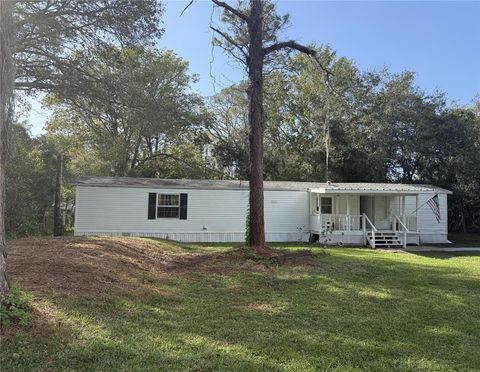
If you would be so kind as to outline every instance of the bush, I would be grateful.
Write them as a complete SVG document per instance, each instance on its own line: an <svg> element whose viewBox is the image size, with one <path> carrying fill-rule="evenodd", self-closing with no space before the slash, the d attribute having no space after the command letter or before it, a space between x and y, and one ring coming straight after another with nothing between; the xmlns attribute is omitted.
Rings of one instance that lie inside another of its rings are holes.
<svg viewBox="0 0 480 372"><path fill-rule="evenodd" d="M16 285L12 285L9 291L5 294L0 296L0 328L8 325L11 323L18 323L23 325L27 323L30 318L30 312L31 308L30 303L30 297L24 292L19 289Z"/></svg>

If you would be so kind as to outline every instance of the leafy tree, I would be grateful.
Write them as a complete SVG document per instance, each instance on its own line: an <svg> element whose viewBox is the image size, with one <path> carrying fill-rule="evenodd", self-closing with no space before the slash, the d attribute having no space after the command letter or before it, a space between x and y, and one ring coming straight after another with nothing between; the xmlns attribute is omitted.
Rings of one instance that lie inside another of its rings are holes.
<svg viewBox="0 0 480 372"><path fill-rule="evenodd" d="M449 206L449 228L453 231L480 231L480 119L474 108L455 108L447 110L437 117L436 121L426 128L422 134L425 142L423 155L418 170L419 178L422 182L434 184L452 190L454 194L450 197Z"/></svg>
<svg viewBox="0 0 480 372"><path fill-rule="evenodd" d="M413 72L392 74L387 70L362 72L347 58L336 58L335 53L327 47L318 49L318 57L333 74L327 88L314 62L300 53L285 62L289 65L282 74L277 71L266 74L265 103L264 172L266 178L272 180L337 181L429 183L455 191L449 202L450 230L480 230L479 158L479 116L478 103L470 108L447 108L444 94L437 92L428 96L415 84ZM217 113L213 130L213 152L219 165L229 169L235 177L245 177L248 162L245 141L248 130L248 102L244 92L245 82L225 89L213 99L213 110Z"/></svg>
<svg viewBox="0 0 480 372"><path fill-rule="evenodd" d="M209 106L209 111L215 113L212 124L208 129L212 143L212 155L216 159L218 168L232 177L243 179L248 179L248 99L245 92L246 90L245 83L240 83L226 88L216 95L211 98Z"/></svg>
<svg viewBox="0 0 480 372"><path fill-rule="evenodd" d="M79 68L71 51L72 46L79 45L86 49L109 43L129 44L134 43L140 44L149 42L161 35L160 18L162 11L160 3L155 0L138 1L130 0L99 0L95 1L57 0L44 0L40 1L0 1L0 191L0 294L9 289L5 276L6 264L5 256L5 169L9 132L13 115L13 88L33 93L40 91L61 91L72 86L71 82L73 77L80 77L87 80L91 78L88 72Z"/></svg>
<svg viewBox="0 0 480 372"><path fill-rule="evenodd" d="M63 133L77 137L77 142L95 152L102 161L111 167L107 174L117 176L131 176L135 175L154 176L159 173L156 169L160 162L182 158L182 153L178 150L191 151L195 147L200 148L201 134L210 118L203 106L202 98L191 91L190 86L197 78L188 72L188 64L170 51L159 51L134 47L83 51L77 52L77 63L83 69L90 68L91 74L99 82L93 85L88 82L79 82L77 88L49 96L45 102L55 110L53 118L47 128L50 133ZM160 173L166 177L170 172Z"/></svg>
<svg viewBox="0 0 480 372"><path fill-rule="evenodd" d="M43 218L53 203L53 198L55 174L54 149L42 140L31 138L27 130L21 124L13 124L12 129L12 139L9 162L6 171L6 201L6 231L10 237L34 235L43 232Z"/></svg>

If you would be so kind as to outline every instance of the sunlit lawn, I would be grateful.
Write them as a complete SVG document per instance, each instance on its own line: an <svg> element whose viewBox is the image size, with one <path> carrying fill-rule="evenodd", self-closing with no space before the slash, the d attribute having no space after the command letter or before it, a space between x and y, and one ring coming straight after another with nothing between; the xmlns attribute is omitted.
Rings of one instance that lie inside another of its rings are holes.
<svg viewBox="0 0 480 372"><path fill-rule="evenodd" d="M142 289L125 295L89 296L82 294L37 296L36 306L49 316L44 326L34 330L19 328L0 345L0 371L53 370L69 371L184 370L206 371L217 370L286 370L299 371L330 370L432 371L480 369L480 256L451 257L446 255L439 258L363 249L335 248L324 250L315 247L315 257L309 265L272 267L265 263L266 270L234 270L226 274L183 275L162 280L147 273L137 278ZM176 249L198 249L194 245ZM222 246L215 246L212 251L222 250Z"/></svg>

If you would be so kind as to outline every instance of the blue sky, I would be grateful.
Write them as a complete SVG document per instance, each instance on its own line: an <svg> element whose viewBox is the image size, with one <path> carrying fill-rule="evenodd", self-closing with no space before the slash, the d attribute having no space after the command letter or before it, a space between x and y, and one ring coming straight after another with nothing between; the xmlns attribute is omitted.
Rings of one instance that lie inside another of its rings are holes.
<svg viewBox="0 0 480 372"><path fill-rule="evenodd" d="M408 69L417 72L417 84L427 92L438 90L445 91L450 100L460 105L469 104L480 92L480 2L443 2L435 1L414 2L410 1L398 2L389 1L372 2L277 1L278 13L291 13L291 24L282 37L286 39L295 39L303 43L330 44L339 56L345 56L351 59L362 69L374 69L386 66L392 71L397 72ZM211 1L196 1L180 18L180 14L187 1L166 1L166 12L164 18L165 34L156 46L171 49L190 62L191 71L200 75L200 81L194 88L204 95L209 95L242 78L241 68L231 61L218 48L212 51L211 43L210 18L218 24L218 11L212 11ZM49 114L36 102L29 120L34 134L39 134Z"/></svg>

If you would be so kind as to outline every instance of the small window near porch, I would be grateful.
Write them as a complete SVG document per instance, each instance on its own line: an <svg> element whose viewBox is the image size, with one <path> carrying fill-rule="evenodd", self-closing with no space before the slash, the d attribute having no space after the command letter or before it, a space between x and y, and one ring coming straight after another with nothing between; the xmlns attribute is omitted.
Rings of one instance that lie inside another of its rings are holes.
<svg viewBox="0 0 480 372"><path fill-rule="evenodd" d="M320 203L321 201L320 210L321 214L332 214L332 206L333 202L332 197L321 197Z"/></svg>
<svg viewBox="0 0 480 372"><path fill-rule="evenodd" d="M157 214L157 218L178 218L180 213L179 214L180 207L179 198L179 194L158 194Z"/></svg>

